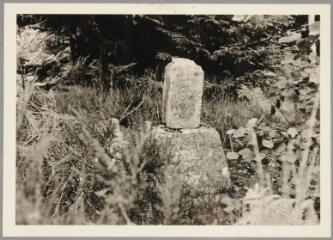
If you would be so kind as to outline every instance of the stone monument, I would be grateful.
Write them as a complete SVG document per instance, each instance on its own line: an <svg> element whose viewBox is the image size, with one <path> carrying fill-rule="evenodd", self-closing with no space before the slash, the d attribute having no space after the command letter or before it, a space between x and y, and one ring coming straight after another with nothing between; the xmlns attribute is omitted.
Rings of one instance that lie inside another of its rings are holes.
<svg viewBox="0 0 333 240"><path fill-rule="evenodd" d="M158 173L162 176L158 176L160 188L164 191L165 186L169 186L168 181L176 182L183 189L190 189L189 194L194 196L209 194L220 193L230 186L230 177L226 159L224 153L219 134L216 129L201 125L200 122L200 116L203 90L204 72L195 62L188 59L180 58L175 58L166 66L164 78L163 99L163 117L164 125L155 126L152 130L152 144L158 155L160 170Z"/></svg>
<svg viewBox="0 0 333 240"><path fill-rule="evenodd" d="M163 120L168 128L197 128L200 124L200 117L203 88L204 73L201 67L197 65L192 61L184 58L175 58L166 66L165 71L163 94Z"/></svg>

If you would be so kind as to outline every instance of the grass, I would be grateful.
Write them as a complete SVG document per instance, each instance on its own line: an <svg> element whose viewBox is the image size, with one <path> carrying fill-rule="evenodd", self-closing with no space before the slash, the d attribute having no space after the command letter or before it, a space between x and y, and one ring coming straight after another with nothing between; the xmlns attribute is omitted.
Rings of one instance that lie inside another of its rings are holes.
<svg viewBox="0 0 333 240"><path fill-rule="evenodd" d="M162 92L158 89L154 89L150 92L150 86L146 89L113 89L103 102L98 90L99 89L77 86L66 88L66 92L62 90L55 92L56 105L61 114L70 114L72 110L84 112L93 121L102 115L107 118L115 117L120 119L120 124L131 129L136 129L144 124L148 120L155 124L161 123L162 119ZM201 119L202 123L218 129L222 136L227 134L224 134L227 130L245 125L248 120L253 117L260 117L261 112L258 108L245 101L234 101L231 99L217 96L213 96L209 99L203 100ZM227 143L226 139L222 137L225 143Z"/></svg>
<svg viewBox="0 0 333 240"><path fill-rule="evenodd" d="M240 101L236 102L229 99L217 99L219 100L204 101L202 107L201 121L206 124L218 130L220 134L223 145L228 147L230 142L226 133L229 129L238 128L245 125L249 119L256 117L259 118L261 113L259 108L256 107L245 101Z"/></svg>
<svg viewBox="0 0 333 240"><path fill-rule="evenodd" d="M134 222L142 224L153 223L160 220L153 219L147 220L151 210L141 210L151 207L145 203L137 203L147 187L142 179L146 177L141 165L143 156L149 155L149 150L142 145L143 141L146 137L137 129L142 129L148 119L155 125L161 122L161 104L162 94L159 88L153 86L115 89L103 100L97 89L93 88L76 86L71 86L46 93L37 89L29 90L19 103L18 108L23 117L22 123L18 127L20 139L18 139L18 151L19 155L17 163L18 178L17 185L17 224L76 224L87 223L124 224ZM228 128L242 125L247 119L255 114L255 109L250 110L251 106L246 103L236 103L216 96L204 102L202 109L202 122L218 129L222 137ZM107 171L104 163L112 160L105 150L114 136L111 121L112 117L120 119L120 129L126 139L130 139L129 156L121 157L128 162L123 166L118 166L119 176L115 177L114 173ZM164 215L164 222L176 222L167 210ZM164 195L168 199L168 193L167 189ZM77 216L73 218L73 210ZM134 169L128 170L129 165Z"/></svg>
<svg viewBox="0 0 333 240"><path fill-rule="evenodd" d="M46 93L40 90L27 87L20 94L18 104L18 112L21 116L18 124L17 157L17 191L16 220L17 224L174 224L199 224L192 219L181 206L174 205L173 199L183 198L174 193L175 186L171 184L165 188L154 188L150 184L156 182L154 173L156 166L150 162L156 162L156 154L145 144L149 136L149 125L161 123L161 104L162 94L159 87L152 86L147 83L130 87L113 89L107 97L103 99L96 88L69 86ZM251 194L261 196L263 202L271 197L264 188L251 189L246 193L251 178L256 175L257 166L247 163L228 160L232 182L232 189L220 200L227 208L233 208L228 212L219 206L218 213L209 208L215 204L202 199L208 213L200 220L200 224L212 224L257 223L258 219L267 220L258 217L257 208L253 210L254 214L246 218L241 206L241 200L253 199ZM259 118L262 113L259 108L245 101L236 101L225 96L229 93L219 94L203 99L201 122L215 128L219 131L225 151L230 151L230 140L225 131L245 126L252 117ZM114 146L121 154L115 158L109 145ZM305 169L303 175L308 176L311 172ZM210 211L219 219L211 219Z"/></svg>

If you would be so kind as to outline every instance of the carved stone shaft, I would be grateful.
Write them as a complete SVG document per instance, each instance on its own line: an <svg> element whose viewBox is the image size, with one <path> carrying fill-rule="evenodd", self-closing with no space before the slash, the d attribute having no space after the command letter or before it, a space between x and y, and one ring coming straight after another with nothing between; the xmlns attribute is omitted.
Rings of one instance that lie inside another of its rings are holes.
<svg viewBox="0 0 333 240"><path fill-rule="evenodd" d="M200 124L200 117L202 100L203 88L204 73L201 67L191 60L183 58L173 58L172 62L167 65L165 69L163 96L163 120L167 127L172 128L197 128Z"/></svg>

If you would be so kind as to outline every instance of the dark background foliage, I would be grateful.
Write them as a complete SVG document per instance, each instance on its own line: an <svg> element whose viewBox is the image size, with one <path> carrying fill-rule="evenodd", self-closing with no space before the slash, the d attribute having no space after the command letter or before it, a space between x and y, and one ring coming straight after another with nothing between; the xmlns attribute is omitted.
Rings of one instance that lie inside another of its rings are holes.
<svg viewBox="0 0 333 240"><path fill-rule="evenodd" d="M286 16L253 16L248 19L237 19L232 15L214 16L166 15L162 16L152 15L65 15L19 15L18 20L18 27L30 24L37 24L40 28L56 33L60 36L69 39L73 62L81 57L88 57L89 61L96 59L100 61L102 66L110 64L117 66L132 63L138 63L134 73L142 75L147 68L156 68L170 60L170 56L186 57L192 59L202 66L206 74L219 74L236 77L255 70L266 68L269 64L270 46L289 29L294 28L306 21L306 16L296 16L292 17Z"/></svg>

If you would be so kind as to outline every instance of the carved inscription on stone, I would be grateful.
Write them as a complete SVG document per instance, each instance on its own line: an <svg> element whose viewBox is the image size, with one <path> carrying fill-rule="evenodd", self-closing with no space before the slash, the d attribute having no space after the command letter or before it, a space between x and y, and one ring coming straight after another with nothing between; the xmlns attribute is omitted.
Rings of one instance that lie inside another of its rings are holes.
<svg viewBox="0 0 333 240"><path fill-rule="evenodd" d="M190 60L182 58L175 58L166 66L163 93L163 119L167 127L174 128L197 128L200 124L200 118L202 98L203 88L204 73L200 67Z"/></svg>

